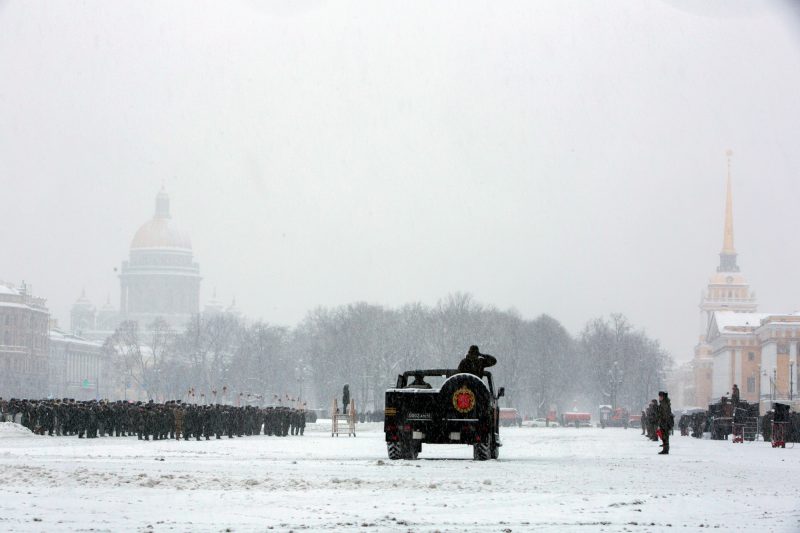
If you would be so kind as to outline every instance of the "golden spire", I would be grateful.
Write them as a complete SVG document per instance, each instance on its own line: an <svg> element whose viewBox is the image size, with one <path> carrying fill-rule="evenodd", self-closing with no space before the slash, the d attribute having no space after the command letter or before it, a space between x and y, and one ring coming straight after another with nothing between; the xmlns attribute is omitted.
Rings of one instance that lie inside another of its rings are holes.
<svg viewBox="0 0 800 533"><path fill-rule="evenodd" d="M727 176L727 186L724 231L724 237L722 254L733 255L736 253L734 247L733 226L732 203L731 169L731 159L733 152L729 148L726 152L727 158L727 167L728 171Z"/></svg>

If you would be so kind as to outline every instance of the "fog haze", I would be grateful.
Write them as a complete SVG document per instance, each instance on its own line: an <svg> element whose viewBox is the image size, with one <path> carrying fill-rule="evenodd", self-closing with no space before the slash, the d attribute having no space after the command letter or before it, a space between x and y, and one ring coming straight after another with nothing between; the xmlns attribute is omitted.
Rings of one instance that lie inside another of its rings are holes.
<svg viewBox="0 0 800 533"><path fill-rule="evenodd" d="M202 302L216 293L226 303L234 298L246 316L292 326L314 307L360 301L390 305L419 301L429 304L454 291L470 292L482 303L518 310L525 318L550 313L574 333L593 317L619 311L660 341L678 361L689 359L699 331L699 296L717 265L722 242L727 149L732 149L735 242L741 268L758 297L760 311L800 311L800 288L792 276L800 259L794 231L800 187L800 15L788 2L687 2L413 3L243 2L0 2L0 182L2 189L0 279L29 282L63 324L83 288L94 304L119 303L118 269L137 228L153 215L155 195L163 185L172 199L172 216L190 235L202 278Z"/></svg>

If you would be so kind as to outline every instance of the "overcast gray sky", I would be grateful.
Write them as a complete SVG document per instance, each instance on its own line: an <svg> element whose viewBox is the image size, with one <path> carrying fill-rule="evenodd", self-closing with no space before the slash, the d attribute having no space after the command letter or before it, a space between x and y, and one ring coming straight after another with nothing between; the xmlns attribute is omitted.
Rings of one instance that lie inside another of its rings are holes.
<svg viewBox="0 0 800 533"><path fill-rule="evenodd" d="M105 2L0 2L0 279L31 282L63 324L82 287L96 304L120 300L116 272L138 227L152 216L155 196L163 181L172 198L172 217L190 232L203 278L203 301L215 287L222 300L234 298L247 316L293 326L313 307L361 301L390 305L419 301L430 304L452 291L470 292L481 302L518 310L525 318L550 313L575 333L592 317L619 311L660 340L678 360L689 359L699 331L699 295L715 268L722 243L726 149L732 148L736 245L742 269L758 295L762 312L799 310L797 218L800 200L800 15L788 2L630 0L610 2Z"/></svg>

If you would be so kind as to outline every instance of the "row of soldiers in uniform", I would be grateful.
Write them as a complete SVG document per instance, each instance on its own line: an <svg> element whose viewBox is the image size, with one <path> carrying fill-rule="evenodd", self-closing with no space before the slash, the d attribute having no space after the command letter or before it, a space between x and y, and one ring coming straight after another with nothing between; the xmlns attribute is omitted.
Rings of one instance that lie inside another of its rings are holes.
<svg viewBox="0 0 800 533"><path fill-rule="evenodd" d="M239 407L228 405L193 405L171 400L165 403L145 402L108 401L42 400L12 399L7 402L0 399L0 421L15 421L18 417L20 423L35 433L62 436L76 435L80 438L92 438L108 436L136 436L141 440L182 439L221 438L225 435L229 438L263 434L276 436L303 435L306 423L306 409L282 406L261 408L252 406Z"/></svg>
<svg viewBox="0 0 800 533"><path fill-rule="evenodd" d="M660 454L669 454L669 436L673 433L674 419L671 408L671 402L667 392L663 391L659 391L659 400L653 399L641 413L641 421L642 435L646 435L649 440L658 441L660 436L662 442L662 450Z"/></svg>
<svg viewBox="0 0 800 533"><path fill-rule="evenodd" d="M642 435L646 435L649 440L658 441L657 431L659 428L659 400L653 399L641 413L640 423L641 422Z"/></svg>

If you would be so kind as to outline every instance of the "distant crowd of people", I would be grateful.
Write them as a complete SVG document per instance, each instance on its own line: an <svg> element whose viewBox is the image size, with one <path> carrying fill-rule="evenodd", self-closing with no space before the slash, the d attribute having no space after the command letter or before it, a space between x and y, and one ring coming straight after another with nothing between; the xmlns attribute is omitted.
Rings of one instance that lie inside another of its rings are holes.
<svg viewBox="0 0 800 533"><path fill-rule="evenodd" d="M37 434L55 436L75 436L82 438L137 436L139 440L192 439L231 438L263 434L276 436L303 435L306 424L306 412L304 408L281 406L274 407L236 406L219 404L207 405L188 404L178 400L164 403L116 401L76 401L72 399L39 400L21 399L4 400L0 397L0 421L17 422Z"/></svg>

